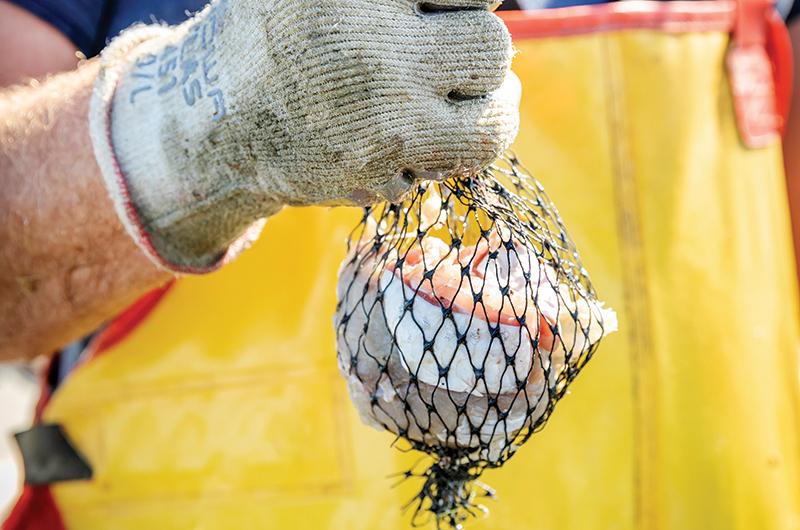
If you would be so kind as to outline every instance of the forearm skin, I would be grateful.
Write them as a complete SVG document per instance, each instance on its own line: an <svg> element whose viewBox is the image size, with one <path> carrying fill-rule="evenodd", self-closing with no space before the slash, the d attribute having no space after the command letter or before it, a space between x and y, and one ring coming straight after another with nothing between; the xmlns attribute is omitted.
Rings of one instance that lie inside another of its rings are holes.
<svg viewBox="0 0 800 530"><path fill-rule="evenodd" d="M0 91L0 360L28 358L47 353L96 328L146 291L167 281L171 275L153 266L126 233L111 203L94 157L88 126L89 101L98 66L93 62L88 62L76 71L56 76L45 82Z"/></svg>

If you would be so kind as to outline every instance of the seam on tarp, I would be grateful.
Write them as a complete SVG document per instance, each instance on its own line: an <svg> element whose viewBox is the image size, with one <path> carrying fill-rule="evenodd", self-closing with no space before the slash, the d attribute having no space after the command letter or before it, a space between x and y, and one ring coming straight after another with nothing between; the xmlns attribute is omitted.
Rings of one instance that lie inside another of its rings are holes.
<svg viewBox="0 0 800 530"><path fill-rule="evenodd" d="M631 156L629 132L625 111L624 68L619 53L619 45L608 36L600 37L601 57L605 73L603 77L609 134L609 145L618 239L620 247L624 307L631 365L631 386L633 409L633 442L634 450L633 473L633 525L638 530L657 530L658 519L653 512L653 503L648 500L653 496L656 485L651 482L652 477L645 469L654 458L657 448L651 445L656 438L652 433L653 419L658 411L646 398L645 387L650 388L658 382L646 377L652 366L652 340L649 314L650 298L647 287L647 278L643 255L643 245L635 169Z"/></svg>

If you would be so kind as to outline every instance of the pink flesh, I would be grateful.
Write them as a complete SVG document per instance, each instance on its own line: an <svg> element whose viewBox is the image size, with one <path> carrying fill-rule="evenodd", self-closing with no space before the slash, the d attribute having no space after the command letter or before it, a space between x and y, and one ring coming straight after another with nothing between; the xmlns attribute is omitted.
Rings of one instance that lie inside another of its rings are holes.
<svg viewBox="0 0 800 530"><path fill-rule="evenodd" d="M475 278L485 279L486 266L480 267L490 251L490 245L483 240L478 246L467 247L457 254L457 258L451 257L452 252L441 242L441 248L435 248L431 245L425 255L427 263L423 264L423 252L421 246L409 251L404 260L401 271L396 268L394 272L411 289L426 302L450 309L454 312L471 315L491 323L521 327L519 321L511 305L510 299L518 310L525 306L526 293L510 293L503 297L498 290L484 290L482 300L485 311L480 309L473 311L476 305L474 301L468 278L461 278L461 263L468 263L471 258L470 275ZM548 350L552 348L554 339L548 320L529 300L524 320L529 323L538 317L539 347ZM422 282L426 267L431 267L435 265L436 269L430 282Z"/></svg>

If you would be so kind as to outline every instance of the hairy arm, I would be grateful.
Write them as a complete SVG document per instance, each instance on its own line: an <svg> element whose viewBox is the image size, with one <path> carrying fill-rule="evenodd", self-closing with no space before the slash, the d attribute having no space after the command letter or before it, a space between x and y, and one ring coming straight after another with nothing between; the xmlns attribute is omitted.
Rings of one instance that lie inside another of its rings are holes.
<svg viewBox="0 0 800 530"><path fill-rule="evenodd" d="M152 265L124 231L106 191L94 156L88 130L88 105L98 65L89 62L77 70L52 77L49 81L0 90L0 283L0 361L44 355L97 327L147 290L164 282L169 276ZM0 29L0 69L5 83L68 68L77 61L67 41L50 27L18 9L0 1L0 26L15 25L13 31ZM11 53L19 47L20 54Z"/></svg>

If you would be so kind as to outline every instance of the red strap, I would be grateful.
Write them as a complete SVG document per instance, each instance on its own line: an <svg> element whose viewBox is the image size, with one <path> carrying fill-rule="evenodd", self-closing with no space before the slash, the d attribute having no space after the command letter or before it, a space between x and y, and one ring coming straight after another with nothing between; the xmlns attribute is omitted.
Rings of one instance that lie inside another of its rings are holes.
<svg viewBox="0 0 800 530"><path fill-rule="evenodd" d="M731 44L727 57L727 63L735 113L741 138L746 146L754 148L762 147L773 141L779 135L785 121L784 112L788 111L788 97L791 91L791 47L787 36L781 36L787 32L782 22L778 20L771 0L738 0L736 16Z"/></svg>
<svg viewBox="0 0 800 530"><path fill-rule="evenodd" d="M788 118L793 89L793 52L790 35L783 19L776 10L772 10L768 19L768 27L766 43L766 49L771 61L775 88L776 109L780 120L780 133L784 131Z"/></svg>
<svg viewBox="0 0 800 530"><path fill-rule="evenodd" d="M176 280L172 279L164 285L147 293L110 322L92 341L89 345L87 354L83 362L89 362L93 358L117 344L130 334L150 313L173 286Z"/></svg>
<svg viewBox="0 0 800 530"><path fill-rule="evenodd" d="M9 516L2 525L2 530L65 530L64 524L52 494L48 486L34 486L26 485L21 495Z"/></svg>
<svg viewBox="0 0 800 530"><path fill-rule="evenodd" d="M739 47L758 46L764 46L766 41L765 21L769 12L773 10L773 4L772 0L737 0L737 12L734 27L734 44Z"/></svg>
<svg viewBox="0 0 800 530"><path fill-rule="evenodd" d="M10 514L2 524L2 530L65 530L64 524L49 486L34 486L26 485ZM163 286L148 293L138 300L108 324L89 346L85 362L107 350L121 341L152 311L174 284L174 279ZM46 379L51 370L49 366L42 374L41 391L35 414L35 422L39 422L44 409L50 398L51 392Z"/></svg>

